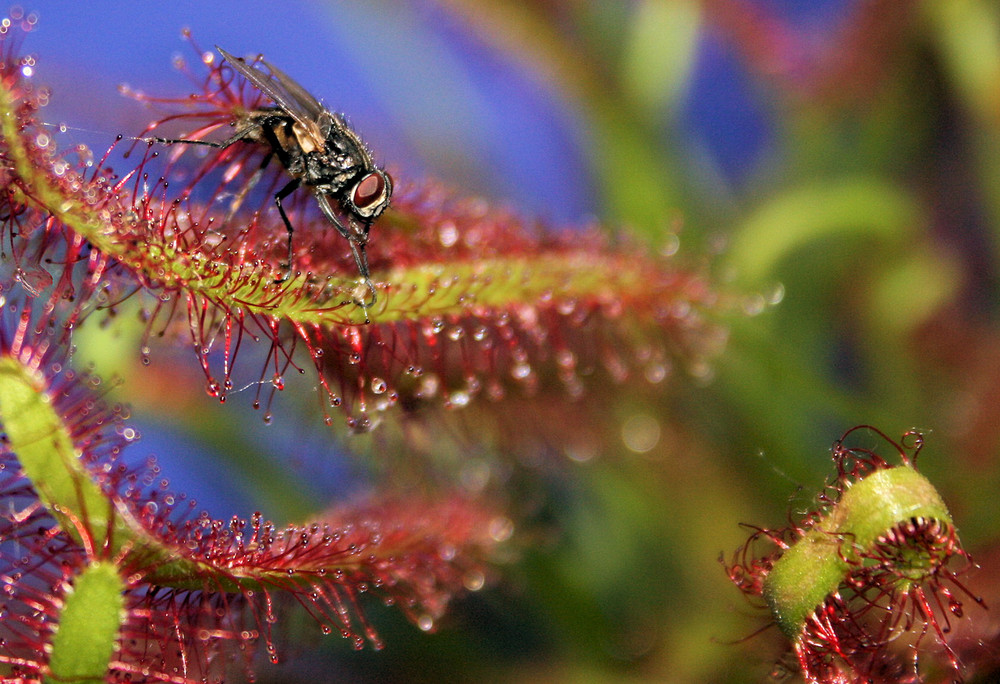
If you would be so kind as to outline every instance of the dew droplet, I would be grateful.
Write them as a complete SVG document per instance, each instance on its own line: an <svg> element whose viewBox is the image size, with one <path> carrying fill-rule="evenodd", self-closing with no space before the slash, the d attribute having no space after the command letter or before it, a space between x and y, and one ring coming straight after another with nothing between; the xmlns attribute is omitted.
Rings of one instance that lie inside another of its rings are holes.
<svg viewBox="0 0 1000 684"><path fill-rule="evenodd" d="M485 575L480 571L472 571L463 576L463 584L466 590L473 592L478 591L485 585Z"/></svg>
<svg viewBox="0 0 1000 684"><path fill-rule="evenodd" d="M567 316L571 315L576 309L577 305L577 301L571 298L559 301L556 306L556 310L560 315Z"/></svg>
<svg viewBox="0 0 1000 684"><path fill-rule="evenodd" d="M524 380L530 377L532 373L532 369L531 365L524 361L522 361L513 365L511 369L511 376L515 379L520 380Z"/></svg>
<svg viewBox="0 0 1000 684"><path fill-rule="evenodd" d="M573 369L576 365L576 356L574 352L568 349L564 348L557 351L555 359L558 366L564 369Z"/></svg>
<svg viewBox="0 0 1000 684"><path fill-rule="evenodd" d="M764 295L768 303L773 306L778 304L784 299L785 293L785 287L783 283L777 281L769 290L764 293Z"/></svg>
<svg viewBox="0 0 1000 684"><path fill-rule="evenodd" d="M637 453L645 453L655 448L661 437L661 427L659 421L651 415L642 413L631 416L623 424L621 432L622 439L628 449Z"/></svg>
<svg viewBox="0 0 1000 684"><path fill-rule="evenodd" d="M505 542L513 536L514 528L514 524L511 519L503 516L499 516L491 521L489 525L489 535L495 542L500 543Z"/></svg>
<svg viewBox="0 0 1000 684"><path fill-rule="evenodd" d="M353 434L361 434L370 432L375 429L379 421L374 420L367 414L363 414L360 416L352 416L348 417L347 422L348 427Z"/></svg>
<svg viewBox="0 0 1000 684"><path fill-rule="evenodd" d="M756 316L763 312L766 308L766 301L764 297L759 294L747 296L743 301L742 306L743 312L749 316Z"/></svg>
<svg viewBox="0 0 1000 684"><path fill-rule="evenodd" d="M437 375L432 373L428 373L421 378L416 391L416 396L420 398L431 398L437 395L440 388L440 381Z"/></svg>
<svg viewBox="0 0 1000 684"><path fill-rule="evenodd" d="M599 452L596 445L588 443L581 443L567 446L564 453L570 459L579 463L584 463L592 460L597 457Z"/></svg>
<svg viewBox="0 0 1000 684"><path fill-rule="evenodd" d="M662 237L662 241L658 250L660 255L664 257L670 257L675 255L679 250L681 243L679 235L673 232L665 232Z"/></svg>
<svg viewBox="0 0 1000 684"><path fill-rule="evenodd" d="M441 245L442 246L447 248L455 245L458 241L459 233L457 225L452 221L448 220L441 223L438 229L438 238Z"/></svg>
<svg viewBox="0 0 1000 684"><path fill-rule="evenodd" d="M372 392L378 395L384 394L388 390L388 385L386 381L382 378L378 377L373 377L370 383Z"/></svg>
<svg viewBox="0 0 1000 684"><path fill-rule="evenodd" d="M646 380L652 384L656 384L661 382L668 376L668 364L657 361L646 366L644 373Z"/></svg>
<svg viewBox="0 0 1000 684"><path fill-rule="evenodd" d="M704 360L697 360L689 366L688 371L692 378L697 379L700 383L707 384L714 378L715 371L714 367L708 362Z"/></svg>
<svg viewBox="0 0 1000 684"><path fill-rule="evenodd" d="M459 408L467 406L471 402L471 397L467 392L461 391L456 391L449 394L446 403L446 408Z"/></svg>

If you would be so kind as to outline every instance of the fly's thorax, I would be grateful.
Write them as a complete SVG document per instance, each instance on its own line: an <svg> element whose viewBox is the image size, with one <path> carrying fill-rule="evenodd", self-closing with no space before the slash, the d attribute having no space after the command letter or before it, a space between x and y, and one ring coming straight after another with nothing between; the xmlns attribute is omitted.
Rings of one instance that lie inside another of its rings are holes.
<svg viewBox="0 0 1000 684"><path fill-rule="evenodd" d="M338 155L334 156L318 152L303 155L304 163L304 169L301 180L304 184L334 195L339 195L345 188L354 184L356 178L363 176L366 170L362 167L352 158Z"/></svg>

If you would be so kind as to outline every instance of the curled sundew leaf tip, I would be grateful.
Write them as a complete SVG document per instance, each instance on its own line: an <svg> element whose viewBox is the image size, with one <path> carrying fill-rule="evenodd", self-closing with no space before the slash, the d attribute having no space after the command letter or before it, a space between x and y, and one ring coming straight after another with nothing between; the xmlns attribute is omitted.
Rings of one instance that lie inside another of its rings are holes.
<svg viewBox="0 0 1000 684"><path fill-rule="evenodd" d="M974 565L960 543L953 519L936 489L913 465L923 445L923 435L909 431L898 444L868 425L850 430L834 444L833 453L839 476L819 495L820 506L786 529L756 529L728 567L730 577L747 596L762 599L780 630L790 642L800 669L807 682L878 681L887 671L904 675L905 661L916 662L924 639L937 640L945 665L960 680L961 664L946 639L954 621L964 615L963 601L970 600L984 606L982 599L970 593L958 577ZM865 432L873 433L890 445L901 462L893 466L873 449L847 446L847 439Z"/></svg>

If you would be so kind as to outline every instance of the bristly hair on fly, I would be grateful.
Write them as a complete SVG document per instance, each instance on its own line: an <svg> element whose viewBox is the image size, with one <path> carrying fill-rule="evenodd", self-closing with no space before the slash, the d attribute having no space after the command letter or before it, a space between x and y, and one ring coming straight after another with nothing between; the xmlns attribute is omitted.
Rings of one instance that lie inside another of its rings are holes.
<svg viewBox="0 0 1000 684"><path fill-rule="evenodd" d="M365 309L376 303L377 293L371 280L366 251L371 225L389 205L393 188L392 178L375 163L366 145L341 116L330 111L295 80L260 57L249 63L216 46L229 65L274 104L248 110L234 109L231 124L236 131L221 142L198 137L204 130L185 138L152 137L147 139L158 143L204 145L224 150L237 143L248 143L268 148L260 165L233 200L231 214L257 183L272 160L276 157L290 178L274 195L274 201L288 234L288 270L280 280L286 280L292 268L292 243L294 228L283 206L283 201L302 185L310 190L324 216L349 243L360 274L370 294L370 300L359 302ZM150 131L157 127L162 121L150 126Z"/></svg>

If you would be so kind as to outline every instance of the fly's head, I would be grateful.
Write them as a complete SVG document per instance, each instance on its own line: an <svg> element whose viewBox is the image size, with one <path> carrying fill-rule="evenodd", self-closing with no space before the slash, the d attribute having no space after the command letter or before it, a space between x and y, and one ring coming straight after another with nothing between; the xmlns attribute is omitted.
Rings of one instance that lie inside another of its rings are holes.
<svg viewBox="0 0 1000 684"><path fill-rule="evenodd" d="M381 169L375 168L369 172L361 175L343 196L342 202L343 208L351 218L351 226L355 239L362 244L367 242L369 229L372 223L389 205L393 188L391 177Z"/></svg>

